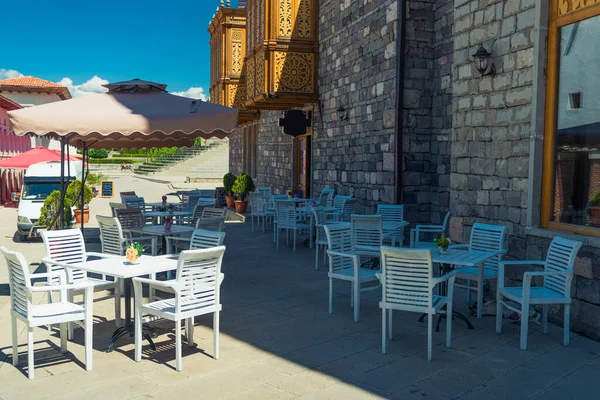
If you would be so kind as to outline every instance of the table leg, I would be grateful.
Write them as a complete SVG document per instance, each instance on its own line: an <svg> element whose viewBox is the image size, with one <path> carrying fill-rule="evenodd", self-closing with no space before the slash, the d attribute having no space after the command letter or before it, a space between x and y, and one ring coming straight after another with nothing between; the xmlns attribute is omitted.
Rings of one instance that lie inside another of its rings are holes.
<svg viewBox="0 0 600 400"><path fill-rule="evenodd" d="M108 353L112 351L114 346L118 339L129 334L129 336L133 336L135 331L135 326L131 317L132 297L132 281L130 277L124 280L125 292L125 325L115 330L112 336L106 351ZM153 351L156 351L156 347L151 337L150 333L154 336L155 334L153 329L148 324L143 324L143 335L149 342Z"/></svg>

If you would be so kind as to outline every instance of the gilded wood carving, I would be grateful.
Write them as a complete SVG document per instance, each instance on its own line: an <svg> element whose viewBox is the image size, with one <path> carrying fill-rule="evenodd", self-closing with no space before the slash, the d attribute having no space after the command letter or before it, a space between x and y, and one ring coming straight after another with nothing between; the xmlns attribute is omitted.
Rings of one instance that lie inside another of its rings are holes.
<svg viewBox="0 0 600 400"><path fill-rule="evenodd" d="M558 0L558 15L561 16L571 12L576 11L595 4L600 3L600 0Z"/></svg>

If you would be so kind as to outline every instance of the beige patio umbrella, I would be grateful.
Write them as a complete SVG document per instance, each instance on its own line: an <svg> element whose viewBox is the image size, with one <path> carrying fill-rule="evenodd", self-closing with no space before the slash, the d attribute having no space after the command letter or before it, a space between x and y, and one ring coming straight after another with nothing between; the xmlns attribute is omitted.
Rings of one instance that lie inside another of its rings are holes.
<svg viewBox="0 0 600 400"><path fill-rule="evenodd" d="M166 92L166 85L138 79L102 85L110 90L106 93L87 96L8 112L9 118L9 129L19 136L26 135L45 136L61 140L61 148L63 153L68 144L83 148L84 152L90 148L131 148L177 146L190 146L197 137L209 138L214 137L222 138L236 130L238 110L206 102L173 95Z"/></svg>
<svg viewBox="0 0 600 400"><path fill-rule="evenodd" d="M9 112L10 128L18 135L30 135L47 136L52 138L69 137L71 145L80 146L93 144L97 147L102 147L101 140L110 139L111 145L123 141L123 145L115 145L115 147L139 146L138 141L150 137L154 139L171 138L176 140L187 139L192 141L197 137L209 138L214 137L222 138L236 130L238 110L210 103L169 94L165 91L166 85L136 79L104 85L110 92L41 105Z"/></svg>

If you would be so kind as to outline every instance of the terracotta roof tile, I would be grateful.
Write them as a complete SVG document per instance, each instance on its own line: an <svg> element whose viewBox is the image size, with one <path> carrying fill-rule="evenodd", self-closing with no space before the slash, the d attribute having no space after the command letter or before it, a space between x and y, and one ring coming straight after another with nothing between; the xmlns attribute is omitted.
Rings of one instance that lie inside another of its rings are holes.
<svg viewBox="0 0 600 400"><path fill-rule="evenodd" d="M5 79L0 81L0 87L5 86L21 87L38 88L66 88L65 86L52 82L35 77L31 76L24 76L22 77Z"/></svg>

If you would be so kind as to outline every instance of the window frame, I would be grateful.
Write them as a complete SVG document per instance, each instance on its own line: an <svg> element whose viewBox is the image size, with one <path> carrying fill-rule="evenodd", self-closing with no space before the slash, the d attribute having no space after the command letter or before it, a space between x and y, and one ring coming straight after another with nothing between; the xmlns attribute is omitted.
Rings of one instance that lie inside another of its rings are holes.
<svg viewBox="0 0 600 400"><path fill-rule="evenodd" d="M600 228L596 228L551 221L555 184L556 136L556 122L557 118L560 51L560 28L587 19L600 16L600 2L560 16L558 12L559 3L566 0L550 0L550 7L548 31L547 52L546 97L545 116L543 162L541 209L541 217L540 221L543 228L565 231L591 236L600 236Z"/></svg>

